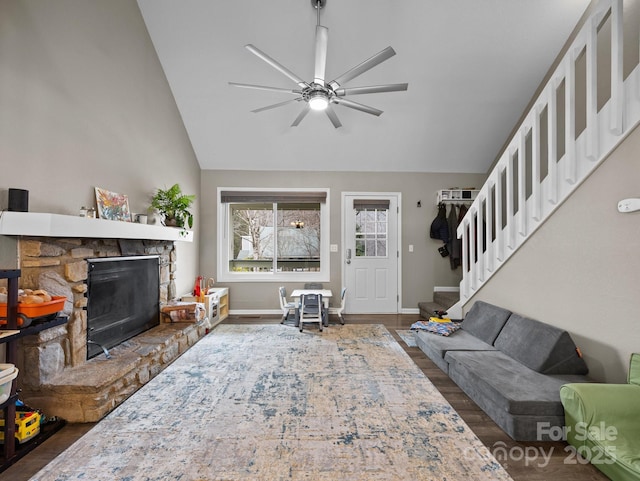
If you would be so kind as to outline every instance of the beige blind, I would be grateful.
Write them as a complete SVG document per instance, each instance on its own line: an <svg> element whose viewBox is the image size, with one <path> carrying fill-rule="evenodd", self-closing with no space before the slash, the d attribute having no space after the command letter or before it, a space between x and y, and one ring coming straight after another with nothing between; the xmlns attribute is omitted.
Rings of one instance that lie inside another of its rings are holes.
<svg viewBox="0 0 640 481"><path fill-rule="evenodd" d="M280 203L322 203L326 202L326 192L320 191L316 192L310 191L301 192L291 191L275 192L277 191L221 191L221 203L245 202Z"/></svg>
<svg viewBox="0 0 640 481"><path fill-rule="evenodd" d="M353 204L354 209L358 210L371 209L388 210L390 205L390 201L383 199L354 199Z"/></svg>

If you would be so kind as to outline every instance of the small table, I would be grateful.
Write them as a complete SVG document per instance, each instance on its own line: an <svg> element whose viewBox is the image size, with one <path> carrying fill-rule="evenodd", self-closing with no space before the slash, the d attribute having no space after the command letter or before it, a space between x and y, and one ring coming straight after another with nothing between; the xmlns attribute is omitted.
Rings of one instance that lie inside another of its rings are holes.
<svg viewBox="0 0 640 481"><path fill-rule="evenodd" d="M291 297L293 298L296 305L296 326L299 321L299 315L300 299L302 295L309 294L321 294L322 296L323 302L325 309L329 309L329 302L332 295L332 291L328 289L296 289L291 293Z"/></svg>
<svg viewBox="0 0 640 481"><path fill-rule="evenodd" d="M306 294L321 294L323 299L323 303L327 309L329 305L329 301L332 296L332 291L328 289L296 289L291 293L291 297L295 299L294 300L298 307L300 302L300 297Z"/></svg>

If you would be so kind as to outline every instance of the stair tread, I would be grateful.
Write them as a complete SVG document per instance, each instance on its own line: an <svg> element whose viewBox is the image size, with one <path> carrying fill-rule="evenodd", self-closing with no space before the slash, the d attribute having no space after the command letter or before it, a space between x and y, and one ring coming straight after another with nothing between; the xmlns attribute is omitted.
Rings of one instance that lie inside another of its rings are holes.
<svg viewBox="0 0 640 481"><path fill-rule="evenodd" d="M433 316L436 316L436 311L446 311L457 302L459 301L459 291L435 291L433 297L433 301L424 301L418 303L419 311L421 317L426 318Z"/></svg>

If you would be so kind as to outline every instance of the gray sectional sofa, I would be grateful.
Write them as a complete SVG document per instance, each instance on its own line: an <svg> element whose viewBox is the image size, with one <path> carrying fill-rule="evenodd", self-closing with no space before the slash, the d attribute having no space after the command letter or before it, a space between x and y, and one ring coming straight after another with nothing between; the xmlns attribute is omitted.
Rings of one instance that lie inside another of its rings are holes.
<svg viewBox="0 0 640 481"><path fill-rule="evenodd" d="M482 409L512 438L519 441L549 440L550 428L564 426L564 412L559 393L561 385L573 382L587 382L588 369L571 337L566 331L544 323L515 314L505 309L478 300L467 314L459 330L446 337L428 332L417 331L415 335L418 347L437 365Z"/></svg>

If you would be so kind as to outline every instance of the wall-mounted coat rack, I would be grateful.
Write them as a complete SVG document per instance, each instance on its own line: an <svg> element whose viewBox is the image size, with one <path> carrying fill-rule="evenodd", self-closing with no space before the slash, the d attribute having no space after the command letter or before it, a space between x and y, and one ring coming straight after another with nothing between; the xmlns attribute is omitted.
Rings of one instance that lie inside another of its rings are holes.
<svg viewBox="0 0 640 481"><path fill-rule="evenodd" d="M443 203L454 203L458 204L465 203L471 204L474 200L478 194L479 190L473 189L444 189L438 191L436 205Z"/></svg>

